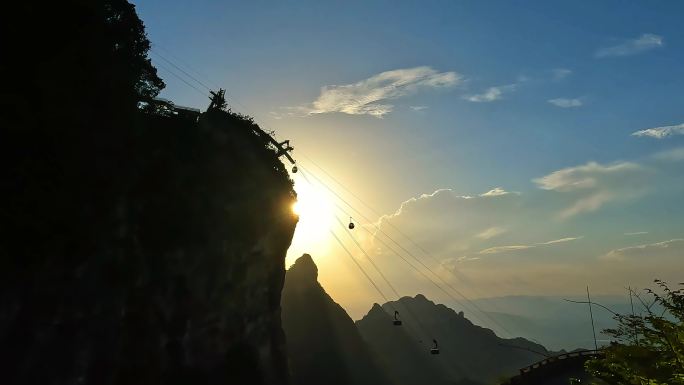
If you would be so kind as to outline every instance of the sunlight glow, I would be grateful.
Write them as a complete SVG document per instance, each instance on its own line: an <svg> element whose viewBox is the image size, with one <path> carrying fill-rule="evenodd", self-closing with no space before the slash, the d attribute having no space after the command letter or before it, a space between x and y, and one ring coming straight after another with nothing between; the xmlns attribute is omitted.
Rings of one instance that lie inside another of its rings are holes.
<svg viewBox="0 0 684 385"><path fill-rule="evenodd" d="M333 227L334 223L335 207L332 199L323 186L308 183L308 181L295 177L295 189L297 193L297 200L291 207L293 213L299 216L299 221L296 228L295 233L290 251L297 254L291 256L295 258L299 257L302 253L319 254L328 252L330 240L329 232Z"/></svg>

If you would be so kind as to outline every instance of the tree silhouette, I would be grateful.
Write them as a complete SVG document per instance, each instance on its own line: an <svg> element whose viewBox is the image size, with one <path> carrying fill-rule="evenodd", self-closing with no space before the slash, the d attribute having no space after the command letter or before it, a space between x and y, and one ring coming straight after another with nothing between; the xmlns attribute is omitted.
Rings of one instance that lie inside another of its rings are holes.
<svg viewBox="0 0 684 385"><path fill-rule="evenodd" d="M612 336L615 340L611 345L603 349L605 356L587 361L586 366L589 373L609 384L629 385L633 384L666 385L684 384L684 289L673 290L664 282L656 280L656 284L664 294L660 294L653 290L648 290L654 301L649 303L639 298L647 315L617 315L618 328L605 330L604 333ZM656 306L662 310L656 311Z"/></svg>
<svg viewBox="0 0 684 385"><path fill-rule="evenodd" d="M135 90L139 101L151 101L164 86L163 81L158 77L156 69L147 55L151 45L146 35L143 23L136 14L134 5L124 0L112 0L104 4L104 17L106 24L106 35L109 39L107 45L111 47L112 65L125 70L119 72L128 88Z"/></svg>

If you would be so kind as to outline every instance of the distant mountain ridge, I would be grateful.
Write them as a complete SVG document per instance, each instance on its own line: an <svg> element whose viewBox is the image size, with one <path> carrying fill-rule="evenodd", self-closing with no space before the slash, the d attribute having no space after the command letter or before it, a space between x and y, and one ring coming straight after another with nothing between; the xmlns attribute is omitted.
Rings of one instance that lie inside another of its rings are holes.
<svg viewBox="0 0 684 385"><path fill-rule="evenodd" d="M590 320L587 305L568 302L565 298L582 301L586 301L586 296L531 296L512 296L477 299L472 301L480 308L499 323L505 325L511 332L540 343L553 350L565 349L569 351L579 348L594 349L594 344ZM620 314L631 314L629 296L592 296L592 301L603 305ZM599 346L608 342L605 336L600 333L603 329L615 327L615 321L612 313L600 308L595 308L593 314L595 327ZM636 312L640 312L640 307L635 304Z"/></svg>
<svg viewBox="0 0 684 385"><path fill-rule="evenodd" d="M461 312L457 312L443 305L434 303L421 294L389 302L383 305L375 304L363 318L354 323L341 306L334 302L317 280L318 270L311 256L304 253L287 272L282 297L282 322L286 337L292 383L302 385L316 384L433 385L477 385L489 383L514 375L521 368L553 354L541 345L522 338L502 339L491 330L475 325ZM429 351L434 337L439 343L441 354L432 356ZM399 311L403 324L395 327L392 322L394 310Z"/></svg>
<svg viewBox="0 0 684 385"><path fill-rule="evenodd" d="M414 297L404 297L399 300L386 303L382 307L375 305L367 315L356 323L362 335L373 351L381 357L383 363L390 373L401 373L401 384L420 384L424 378L413 378L404 366L406 361L418 363L423 366L423 371L438 373L432 381L445 381L450 384L459 381L473 381L488 383L517 373L518 369L553 354L541 345L522 338L503 339L497 336L492 330L475 325L461 312L457 312L443 305L434 303L419 293ZM403 315L404 323L401 327L392 327L389 314L397 310ZM435 356L428 355L434 337L440 345L440 355ZM427 356L430 363L422 365Z"/></svg>

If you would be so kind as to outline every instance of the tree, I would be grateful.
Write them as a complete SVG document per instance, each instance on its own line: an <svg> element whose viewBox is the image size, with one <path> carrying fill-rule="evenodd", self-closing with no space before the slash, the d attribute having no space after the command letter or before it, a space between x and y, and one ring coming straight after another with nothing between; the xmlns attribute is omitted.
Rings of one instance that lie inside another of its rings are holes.
<svg viewBox="0 0 684 385"><path fill-rule="evenodd" d="M147 55L152 46L146 35L144 25L136 13L134 5L125 0L112 0L104 3L104 16L106 28L106 34L112 58L120 67L126 69L122 73L130 89L134 89L140 101L149 102L164 88L164 82L158 77L156 69Z"/></svg>
<svg viewBox="0 0 684 385"><path fill-rule="evenodd" d="M652 298L650 304L637 295L645 310L645 315L619 315L615 317L618 324L616 328L603 331L616 340L606 347L602 357L590 360L586 364L586 368L591 375L610 384L630 384L667 385L684 384L684 288L673 290L664 281L656 280L655 282L661 293L650 289L646 291Z"/></svg>

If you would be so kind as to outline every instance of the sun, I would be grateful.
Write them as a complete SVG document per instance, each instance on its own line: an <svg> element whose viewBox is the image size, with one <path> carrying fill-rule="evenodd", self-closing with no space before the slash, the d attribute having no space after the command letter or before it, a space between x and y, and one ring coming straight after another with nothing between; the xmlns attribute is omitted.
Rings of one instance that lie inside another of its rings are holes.
<svg viewBox="0 0 684 385"><path fill-rule="evenodd" d="M316 253L327 252L330 241L330 230L332 230L335 222L335 206L329 192L322 186L317 184L313 184L301 178L295 178L295 189L297 193L297 201L293 203L291 209L294 214L298 215L299 218L290 250L294 253L309 253L313 254Z"/></svg>
<svg viewBox="0 0 684 385"><path fill-rule="evenodd" d="M303 206L300 201L297 201L293 203L291 208L293 213L297 215L297 216L301 216L302 210L302 206Z"/></svg>

